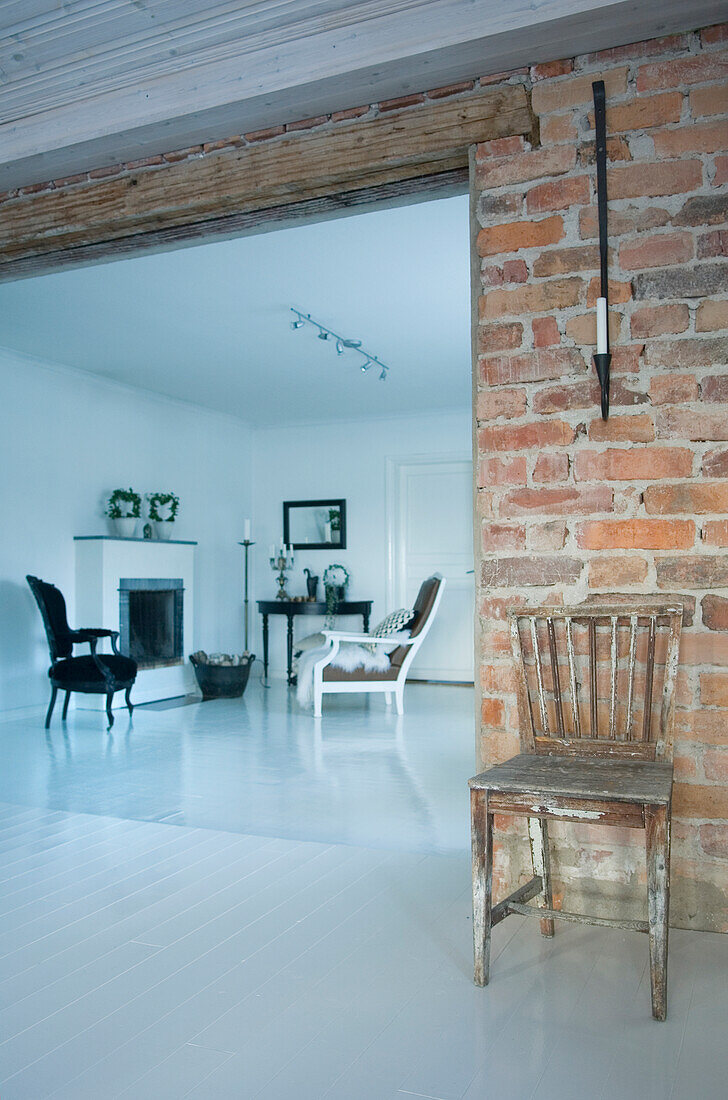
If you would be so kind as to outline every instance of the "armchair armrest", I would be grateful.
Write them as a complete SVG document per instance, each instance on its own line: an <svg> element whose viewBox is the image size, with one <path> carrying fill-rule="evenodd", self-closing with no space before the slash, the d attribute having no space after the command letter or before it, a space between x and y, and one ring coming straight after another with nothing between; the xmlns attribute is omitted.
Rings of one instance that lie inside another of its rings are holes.
<svg viewBox="0 0 728 1100"><path fill-rule="evenodd" d="M325 631L322 632L328 642L350 642L362 644L379 644L393 646L405 646L411 644L415 639L406 638L401 640L395 636L378 637L363 633L335 631Z"/></svg>
<svg viewBox="0 0 728 1100"><path fill-rule="evenodd" d="M118 655L119 652L117 644L120 632L103 628L79 628L78 630L72 631L70 635L71 639L74 643L81 643L88 642L90 646L92 654L95 654L96 646L99 639L110 638L113 652Z"/></svg>

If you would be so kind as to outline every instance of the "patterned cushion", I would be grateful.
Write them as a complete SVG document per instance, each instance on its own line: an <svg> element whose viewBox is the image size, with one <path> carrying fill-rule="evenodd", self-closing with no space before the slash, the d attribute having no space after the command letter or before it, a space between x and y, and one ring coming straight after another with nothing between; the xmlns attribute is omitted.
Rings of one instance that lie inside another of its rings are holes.
<svg viewBox="0 0 728 1100"><path fill-rule="evenodd" d="M407 629L415 617L415 612L410 609L400 609L387 615L377 626L372 632L372 636L382 638L397 634ZM374 643L367 643L365 646L373 652L382 648Z"/></svg>

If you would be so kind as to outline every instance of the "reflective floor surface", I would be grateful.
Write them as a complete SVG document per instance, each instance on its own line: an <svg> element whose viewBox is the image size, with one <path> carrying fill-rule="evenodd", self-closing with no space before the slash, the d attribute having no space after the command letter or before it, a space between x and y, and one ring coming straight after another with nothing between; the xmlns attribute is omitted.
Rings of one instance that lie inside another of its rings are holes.
<svg viewBox="0 0 728 1100"><path fill-rule="evenodd" d="M55 714L49 731L43 731L43 711L20 717L10 713L0 720L0 750L4 764L0 777L0 799L40 807L288 838L432 852L463 850L469 845L467 780L474 770L474 693L472 687L410 684L406 690L406 714L399 718L380 696L333 696L325 700L324 718L316 720L298 705L294 693L278 681L267 689L254 677L242 699L213 701L175 708L137 707L130 723L126 710L118 710L111 734L107 734L103 713L85 710L70 711L67 725Z"/></svg>

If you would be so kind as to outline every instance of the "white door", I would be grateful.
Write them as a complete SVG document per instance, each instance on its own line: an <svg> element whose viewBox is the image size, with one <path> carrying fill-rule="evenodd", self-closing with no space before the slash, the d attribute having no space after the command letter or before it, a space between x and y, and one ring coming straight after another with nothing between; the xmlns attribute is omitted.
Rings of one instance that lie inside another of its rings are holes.
<svg viewBox="0 0 728 1100"><path fill-rule="evenodd" d="M474 681L474 595L472 519L473 511L472 461L445 455L439 458L428 456L388 460L388 492L390 587L388 605L395 608L412 606L423 579L435 572L441 573L447 581L437 617L414 662L410 675L415 678L449 681Z"/></svg>

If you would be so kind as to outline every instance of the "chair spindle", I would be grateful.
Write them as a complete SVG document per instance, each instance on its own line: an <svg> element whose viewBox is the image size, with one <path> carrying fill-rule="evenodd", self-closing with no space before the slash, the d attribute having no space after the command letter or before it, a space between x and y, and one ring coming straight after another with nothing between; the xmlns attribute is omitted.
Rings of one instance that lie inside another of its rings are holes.
<svg viewBox="0 0 728 1100"><path fill-rule="evenodd" d="M560 681L558 667L558 662L554 624L553 619L549 617L547 620L547 627L555 703L557 731L561 737L564 733L564 724Z"/></svg>
<svg viewBox="0 0 728 1100"><path fill-rule="evenodd" d="M575 737L581 737L581 731L578 692L578 685L575 662L572 619L568 616L565 621L567 649L569 668L569 674Z"/></svg>

